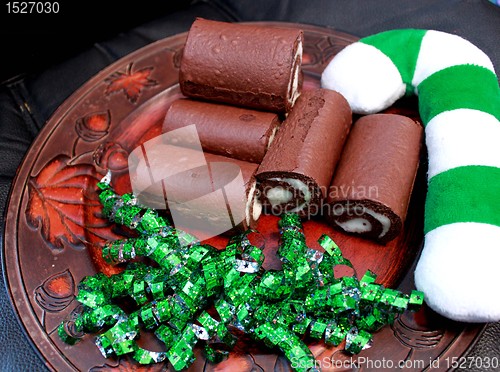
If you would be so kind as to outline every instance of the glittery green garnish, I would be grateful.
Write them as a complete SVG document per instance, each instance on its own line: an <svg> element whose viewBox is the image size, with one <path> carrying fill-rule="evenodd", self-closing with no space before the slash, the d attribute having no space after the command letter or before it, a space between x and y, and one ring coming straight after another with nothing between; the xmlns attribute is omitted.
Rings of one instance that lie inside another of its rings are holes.
<svg viewBox="0 0 500 372"><path fill-rule="evenodd" d="M355 354L370 346L373 332L394 321L396 316L406 310L417 310L423 303L423 294L415 290L409 295L376 284L376 275L369 271L359 281L355 275L335 278L333 268L337 265L353 266L329 236L323 235L318 241L325 253L307 247L300 218L295 214L284 214L279 222L280 242L277 254L282 262L282 269L265 271L262 267L264 255L261 249L251 244L247 233L233 237L222 251L200 243L196 238L171 226L169 222L155 211L138 205L136 198L130 194L119 196L113 192L107 179L98 184L104 216L137 231L139 237L109 242L102 248L103 259L112 264L128 264L124 271L110 277L100 274L84 278L78 287L77 300L85 306L79 316L61 324L57 332L64 342L73 345L86 333L99 333L95 341L104 358L129 354L140 364L150 364L168 360L175 370L182 370L190 366L195 359L194 348L201 344L209 361L216 363L225 359L236 342L236 337L230 330L237 329L270 347L279 349L301 371L318 371L317 363L304 341L304 337L324 340L327 344L338 345L345 340L345 351ZM164 351L150 351L139 346L137 342L141 332L152 331L164 345ZM136 310L128 315L124 310L123 301L134 304ZM154 262L154 266L132 261L138 257L145 257Z"/></svg>

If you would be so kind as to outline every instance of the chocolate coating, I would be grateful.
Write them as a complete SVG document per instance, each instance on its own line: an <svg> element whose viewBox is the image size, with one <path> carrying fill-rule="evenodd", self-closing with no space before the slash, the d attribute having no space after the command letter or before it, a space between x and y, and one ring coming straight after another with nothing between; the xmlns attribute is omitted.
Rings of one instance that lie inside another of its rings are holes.
<svg viewBox="0 0 500 372"><path fill-rule="evenodd" d="M261 200L266 207L272 204L266 196L269 189L277 186L286 187L281 180L285 178L300 180L308 187L311 196L308 207L299 211L302 215L314 213L321 199L325 197L335 168L338 161L352 122L352 114L349 105L343 96L334 91L322 89L303 92L295 106L281 126L272 144L262 162L256 174L261 192ZM296 188L286 188L293 196L292 200L279 206L282 212L291 210L305 201L306 195L300 190Z"/></svg>
<svg viewBox="0 0 500 372"><path fill-rule="evenodd" d="M164 133L189 125L195 124L203 150L215 154L226 156L245 161L256 163L261 162L268 148L270 141L280 122L277 114L253 110L220 104L203 102L187 99L181 99L172 103L166 115L163 125ZM178 145L191 146L185 140L181 139Z"/></svg>
<svg viewBox="0 0 500 372"><path fill-rule="evenodd" d="M142 156L130 170L131 180L137 195L141 203L154 208L170 210L174 205L179 218L184 217L187 225L194 223L196 226L196 219L203 220L210 223L211 228L227 222L225 219L229 213L234 224L243 229L255 227L257 220L252 218L255 194L250 192L256 182L253 176L259 165L209 153L204 153L188 148L158 143L145 149L146 157ZM249 216L241 214L246 211ZM167 159L177 159L171 162Z"/></svg>
<svg viewBox="0 0 500 372"><path fill-rule="evenodd" d="M180 68L179 81L182 92L186 96L238 105L267 111L280 112L290 111L294 103L293 95L294 79L299 92L302 78L301 70L303 34L302 30L257 25L226 23L197 18L191 27L186 42Z"/></svg>
<svg viewBox="0 0 500 372"><path fill-rule="evenodd" d="M395 238L403 227L418 166L423 131L420 124L405 116L390 114L376 114L362 117L353 125L329 190L328 201L328 218L334 227L338 227L347 221L358 218L360 223L359 227L363 230L365 225L367 230L357 233L379 242L385 243ZM391 224L384 234L384 225L373 214L367 213L367 209L386 217Z"/></svg>

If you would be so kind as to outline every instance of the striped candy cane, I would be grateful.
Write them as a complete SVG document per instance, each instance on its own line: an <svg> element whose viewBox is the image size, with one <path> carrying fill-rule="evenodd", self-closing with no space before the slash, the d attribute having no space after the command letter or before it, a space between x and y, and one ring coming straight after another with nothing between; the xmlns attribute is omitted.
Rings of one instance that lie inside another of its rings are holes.
<svg viewBox="0 0 500 372"><path fill-rule="evenodd" d="M419 98L419 111L424 125L429 167L424 229L425 237L424 248L415 271L415 281L417 288L425 293L427 304L438 313L451 319L471 322L500 321L500 91L493 65L488 56L474 45L460 37L442 32L427 30L404 29L389 31L367 37L347 47L332 60L322 74L322 87L338 91L345 96L354 112L365 114L377 112L389 106L404 95L417 94Z"/></svg>

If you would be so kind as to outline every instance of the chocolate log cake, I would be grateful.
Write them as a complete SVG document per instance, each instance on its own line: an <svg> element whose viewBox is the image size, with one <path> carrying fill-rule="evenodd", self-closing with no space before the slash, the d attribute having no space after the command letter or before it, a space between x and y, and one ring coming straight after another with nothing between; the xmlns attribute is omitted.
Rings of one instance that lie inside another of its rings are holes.
<svg viewBox="0 0 500 372"><path fill-rule="evenodd" d="M405 116L389 114L376 114L362 117L354 124L345 146L343 153L330 187L327 202L328 218L333 226L348 232L361 235L384 244L395 238L402 229L406 214L419 162L419 155L422 137L422 128L420 124Z"/></svg>
<svg viewBox="0 0 500 372"><path fill-rule="evenodd" d="M303 33L300 29L283 28L268 26L219 22L197 18L191 27L185 45L181 62L179 77L181 91L186 96L275 112L289 112L299 94L302 80L301 66L302 60Z"/></svg>
<svg viewBox="0 0 500 372"><path fill-rule="evenodd" d="M194 124L202 147L204 151L254 163L260 163L273 139L280 122L277 114L214 103L210 103L186 99L181 99L172 103L166 115L163 125L163 134L179 128ZM178 139L178 145L187 146L198 146L198 143L190 144L185 136Z"/></svg>
<svg viewBox="0 0 500 372"><path fill-rule="evenodd" d="M190 148L168 145L160 142L152 146L145 146L145 152L138 151L131 157L136 159L130 165L131 182L135 193L142 204L159 209L168 209L175 223L194 228L201 226L208 228L217 235L235 227L243 229L254 228L261 213L261 205L256 194L256 181L254 176L258 164L238 160L195 150Z"/></svg>
<svg viewBox="0 0 500 372"><path fill-rule="evenodd" d="M297 103L281 126L271 146L265 156L256 174L259 185L261 200L267 211L276 214L280 214L284 212L296 212L303 216L316 214L321 201L326 195L330 182L352 122L352 117L350 108L343 96L334 91L321 89L303 92Z"/></svg>

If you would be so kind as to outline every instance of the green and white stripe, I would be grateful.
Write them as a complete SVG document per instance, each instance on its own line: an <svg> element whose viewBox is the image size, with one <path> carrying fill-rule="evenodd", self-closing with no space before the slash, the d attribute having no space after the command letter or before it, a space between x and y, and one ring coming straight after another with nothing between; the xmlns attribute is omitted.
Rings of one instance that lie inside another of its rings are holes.
<svg viewBox="0 0 500 372"><path fill-rule="evenodd" d="M415 93L419 95L419 110L425 129L429 160L428 183L425 218L425 245L415 272L416 287L425 293L427 303L438 313L455 320L478 322L500 320L500 298L498 294L500 282L497 273L500 262L500 91L492 63L486 54L469 42L458 36L436 31L407 29L389 31L365 38L347 47L335 57L322 74L322 87L336 90L345 96L355 112L367 114L377 112L389 106L404 95ZM363 81L359 80L358 72L362 71Z"/></svg>

